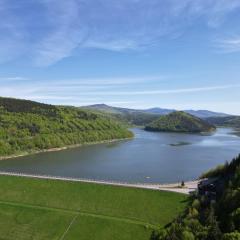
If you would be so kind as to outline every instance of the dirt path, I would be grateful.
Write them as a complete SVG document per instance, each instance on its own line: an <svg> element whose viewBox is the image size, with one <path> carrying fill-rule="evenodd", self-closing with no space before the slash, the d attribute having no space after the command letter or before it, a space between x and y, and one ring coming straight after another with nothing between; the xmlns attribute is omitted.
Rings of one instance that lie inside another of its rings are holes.
<svg viewBox="0 0 240 240"><path fill-rule="evenodd" d="M41 175L37 175L20 173L10 172L6 172L0 171L0 175L11 176L25 177L29 178L44 179L56 180L65 181L77 182L90 183L105 185L120 186L124 187L141 188L145 189L158 190L176 192L186 194L190 194L190 192L194 191L197 189L198 181L193 181L185 182L185 186L183 187L180 186L180 183L164 184L139 183L132 183L104 181L100 180L83 179L79 178L61 177L53 176Z"/></svg>
<svg viewBox="0 0 240 240"><path fill-rule="evenodd" d="M64 240L65 238L65 237L69 231L71 227L76 220L79 215L78 213L76 216L74 216L69 225L61 237L60 240Z"/></svg>

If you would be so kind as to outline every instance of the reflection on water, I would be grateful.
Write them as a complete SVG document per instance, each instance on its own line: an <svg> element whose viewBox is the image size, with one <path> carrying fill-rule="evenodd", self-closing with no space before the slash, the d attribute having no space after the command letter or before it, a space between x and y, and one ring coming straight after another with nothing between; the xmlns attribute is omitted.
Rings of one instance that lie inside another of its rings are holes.
<svg viewBox="0 0 240 240"><path fill-rule="evenodd" d="M56 152L51 152L28 156L10 160L0 161L0 170L7 171L13 171L36 174L45 174L59 176L77 177L95 179L135 182L158 182L162 183L193 179L199 176L203 172L236 156L240 151L240 138L235 135L229 134L234 130L225 128L220 128L213 135L165 133L147 132L140 129L133 129L136 137L132 140L121 141L116 143L103 144L88 146Z"/></svg>
<svg viewBox="0 0 240 240"><path fill-rule="evenodd" d="M178 147L186 145L191 145L191 143L189 142L185 142L179 141L181 142L173 143L169 144L169 145L174 147Z"/></svg>

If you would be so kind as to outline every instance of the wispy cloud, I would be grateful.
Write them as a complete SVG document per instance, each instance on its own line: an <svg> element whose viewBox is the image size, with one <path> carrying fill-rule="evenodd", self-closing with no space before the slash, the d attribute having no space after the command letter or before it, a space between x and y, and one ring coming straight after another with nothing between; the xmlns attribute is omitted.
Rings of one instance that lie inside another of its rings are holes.
<svg viewBox="0 0 240 240"><path fill-rule="evenodd" d="M4 82L19 81L17 82L22 81L31 80L29 78L17 76L11 77L7 76L9 77L0 77L0 81Z"/></svg>
<svg viewBox="0 0 240 240"><path fill-rule="evenodd" d="M0 91L0 96L9 96L22 98L29 97L34 100L58 100L62 99L62 101L71 100L76 97L83 96L85 100L87 95L93 95L97 96L98 94L102 96L102 93L107 92L114 92L118 89L122 89L133 86L134 87L143 85L147 83L155 83L159 84L164 82L175 77L170 75L162 75L157 76L135 76L103 78L89 78L50 80L52 81L41 79L43 80L38 80L30 79L22 77L0 77L1 86Z"/></svg>
<svg viewBox="0 0 240 240"><path fill-rule="evenodd" d="M162 37L172 35L176 36L195 23L200 21L210 27L218 27L230 13L240 8L240 0L171 0L167 1L163 0L123 0L119 1L91 0L42 0L30 1L24 0L20 2L16 0L10 1L0 0L0 12L2 20L0 24L1 35L0 42L0 62L8 61L23 56L39 66L47 66L55 63L60 60L75 54L79 49L86 48L95 48L115 51L136 50L154 44L159 44ZM29 12L29 7L33 13Z"/></svg>
<svg viewBox="0 0 240 240"><path fill-rule="evenodd" d="M81 106L99 103L104 103L116 106L134 108L144 108L157 106L162 107L168 107L177 108L186 105L186 108L200 108L237 113L238 95L240 84L236 83L217 85L199 85L191 83L191 87L185 83L184 85L178 81L171 81L171 88L166 81L159 81L157 77L149 77L145 77L99 78L88 79L89 81L84 81L77 79L54 80L50 81L44 80L35 81L15 80L1 81L0 96L7 97L12 97L32 100L52 104ZM222 101L222 95L227 96L232 96L227 99L225 104L214 104ZM90 81L92 80L91 84L84 84ZM159 76L160 80L165 78ZM16 77L16 79L21 79L21 77ZM168 79L172 80L168 75ZM233 102L236 102L233 107Z"/></svg>
<svg viewBox="0 0 240 240"><path fill-rule="evenodd" d="M147 96L170 95L185 94L185 96L188 94L195 93L217 91L223 90L240 88L240 84L219 85L202 87L180 88L162 89L160 82L158 84L153 90L151 84L147 87L143 85L141 81L137 84L126 83L126 85L113 84L109 85L93 84L95 85L84 85L72 83L68 83L64 82L62 84L58 82L54 82L48 83L47 81L43 81L36 83L24 83L24 80L21 84L8 86L9 85L3 85L0 89L0 96L26 98L34 100L55 102L66 103L72 102L75 106L74 101L78 102L82 101L86 101L103 102L103 99L112 99L116 98L121 99L130 98L140 96ZM128 88L132 90L125 91L123 90ZM142 90L142 86L144 86L145 90Z"/></svg>
<svg viewBox="0 0 240 240"><path fill-rule="evenodd" d="M138 76L114 77L110 77L100 78L102 77L96 78L87 78L67 79L57 80L58 86L95 86L103 86L110 85L108 86L123 85L127 85L141 83L160 82L165 81L176 78L180 78L182 76L168 75L155 75L157 76L152 75L148 76L144 76ZM52 84L55 85L55 81L52 81Z"/></svg>
<svg viewBox="0 0 240 240"><path fill-rule="evenodd" d="M231 38L220 40L217 41L217 47L220 52L225 53L229 53L240 52L240 36L232 38Z"/></svg>
<svg viewBox="0 0 240 240"><path fill-rule="evenodd" d="M80 1L72 0L65 1L61 0L45 0L44 3L46 10L47 8L46 15L50 20L53 27L51 31L47 32L45 37L40 41L36 43L33 53L34 60L37 65L46 66L53 64L55 62L71 55L74 49L78 47L85 38L86 37L85 26L81 24L80 14L79 9Z"/></svg>
<svg viewBox="0 0 240 240"><path fill-rule="evenodd" d="M126 96L137 95L152 95L171 94L178 94L200 92L206 92L210 91L223 90L235 88L240 88L240 84L235 84L231 85L225 85L217 86L203 87L187 88L169 89L157 90L153 90L133 91L109 91L101 92L97 93L99 95L113 95L113 96L117 95L121 96L126 95ZM96 94L96 92L85 92L84 95L96 95Z"/></svg>

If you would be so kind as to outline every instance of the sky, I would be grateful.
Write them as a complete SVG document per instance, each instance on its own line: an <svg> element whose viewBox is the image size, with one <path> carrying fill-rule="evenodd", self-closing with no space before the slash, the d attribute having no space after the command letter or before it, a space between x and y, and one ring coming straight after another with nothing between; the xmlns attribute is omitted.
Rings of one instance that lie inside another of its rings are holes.
<svg viewBox="0 0 240 240"><path fill-rule="evenodd" d="M103 0L0 0L0 96L22 98L51 104L80 106L101 103L121 107L144 109L154 107L181 109L203 109L240 115L240 0Z"/></svg>

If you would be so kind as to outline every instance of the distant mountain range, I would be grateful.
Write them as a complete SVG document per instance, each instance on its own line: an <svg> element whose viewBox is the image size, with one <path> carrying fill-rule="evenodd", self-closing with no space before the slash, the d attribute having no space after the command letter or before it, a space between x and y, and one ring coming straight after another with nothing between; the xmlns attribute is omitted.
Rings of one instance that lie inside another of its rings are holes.
<svg viewBox="0 0 240 240"><path fill-rule="evenodd" d="M124 114L139 113L148 114L165 115L177 111L174 109L167 109L155 107L156 108L145 109L139 110L141 109L132 109L126 108L114 107L104 104L94 104L96 105L91 105L83 107L83 108L92 109L104 112L115 114ZM185 112L195 116L199 118L219 117L226 117L231 115L223 113L222 113L205 110L182 110Z"/></svg>

